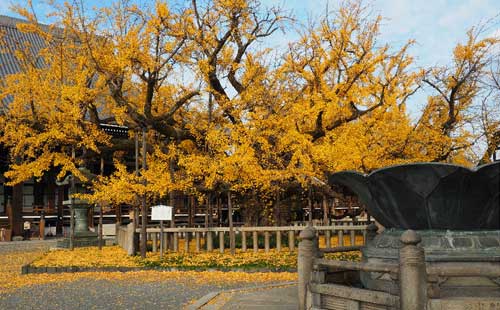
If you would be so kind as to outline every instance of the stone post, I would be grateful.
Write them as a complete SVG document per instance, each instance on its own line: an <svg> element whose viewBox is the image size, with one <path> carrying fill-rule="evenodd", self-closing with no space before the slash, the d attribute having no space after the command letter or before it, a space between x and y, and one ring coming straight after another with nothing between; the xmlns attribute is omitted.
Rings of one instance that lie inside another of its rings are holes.
<svg viewBox="0 0 500 310"><path fill-rule="evenodd" d="M417 245L421 242L421 238L414 230L407 230L402 235L400 239L403 245L399 252L399 257L400 273L399 277L400 293L400 310L425 310L427 302L427 282L424 249Z"/></svg>
<svg viewBox="0 0 500 310"><path fill-rule="evenodd" d="M268 253L270 249L270 235L268 231L265 231L264 234L264 240L265 244L264 249L265 247L265 253Z"/></svg>
<svg viewBox="0 0 500 310"><path fill-rule="evenodd" d="M185 252L188 253L189 251L190 238L190 234L189 232L185 232L184 237L185 242L184 244Z"/></svg>
<svg viewBox="0 0 500 310"><path fill-rule="evenodd" d="M257 231L253 231L252 233L253 241L253 252L256 253L258 252L258 236Z"/></svg>
<svg viewBox="0 0 500 310"><path fill-rule="evenodd" d="M295 249L295 232L294 230L290 230L288 234L289 245L289 249L290 251L294 251Z"/></svg>
<svg viewBox="0 0 500 310"><path fill-rule="evenodd" d="M247 244L246 233L245 231L241 231L241 235L242 251L245 252L247 251Z"/></svg>
<svg viewBox="0 0 500 310"><path fill-rule="evenodd" d="M213 251L213 244L212 233L211 231L207 231L207 236L206 234L207 240L207 252L209 252Z"/></svg>
<svg viewBox="0 0 500 310"><path fill-rule="evenodd" d="M281 250L281 231L277 230L279 231L276 231L276 248L277 252L280 252Z"/></svg>
<svg viewBox="0 0 500 310"><path fill-rule="evenodd" d="M173 235L173 250L174 252L178 252L179 250L179 239L178 232L174 232Z"/></svg>
<svg viewBox="0 0 500 310"><path fill-rule="evenodd" d="M314 240L316 237L316 231L312 225L308 225L304 230L302 230L299 236L300 241L299 245L298 258L298 288L299 310L305 310L307 306L307 295L308 285L310 281L313 267L313 262L315 254L314 244Z"/></svg>
<svg viewBox="0 0 500 310"><path fill-rule="evenodd" d="M199 232L195 232L195 250L196 252L200 252L200 247L201 249L200 242L200 237Z"/></svg>
<svg viewBox="0 0 500 310"><path fill-rule="evenodd" d="M152 241L152 252L156 253L157 251L157 233L152 233L151 237Z"/></svg>
<svg viewBox="0 0 500 310"><path fill-rule="evenodd" d="M225 247L224 240L224 231L220 231L219 234L219 251L220 253L224 253L224 245Z"/></svg>
<svg viewBox="0 0 500 310"><path fill-rule="evenodd" d="M125 239L127 241L126 244L127 255L131 256L136 254L136 242L138 242L138 237L135 231L135 227L134 223L129 223L127 226L127 235Z"/></svg>

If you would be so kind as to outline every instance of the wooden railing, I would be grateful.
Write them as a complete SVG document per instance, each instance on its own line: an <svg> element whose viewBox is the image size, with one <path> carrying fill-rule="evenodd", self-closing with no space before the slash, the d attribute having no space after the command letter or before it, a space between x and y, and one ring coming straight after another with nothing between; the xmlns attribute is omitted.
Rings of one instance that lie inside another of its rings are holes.
<svg viewBox="0 0 500 310"><path fill-rule="evenodd" d="M160 249L159 244L163 237L164 243L164 248L172 252L185 251L185 252L192 251L199 252L203 250L208 251L214 251L217 247L219 252L223 253L226 248L227 239L226 238L229 234L229 227L210 227L212 228L193 227L164 228L162 236L159 227L147 227L147 239L152 245L151 249L154 253ZM306 226L297 226L283 226L235 227L233 229L235 234L238 238L238 248L244 251L252 250L256 253L261 247L267 253L273 248L280 252L286 243L288 250L293 251L296 249L296 242L298 235ZM338 246L344 246L347 240L353 247L356 243L357 236L362 236L364 241L366 229L366 225L351 225L344 225L315 226L316 231L325 238L325 243L327 248L331 247L332 241L332 237L336 236ZM117 235L117 243L125 249L128 249L131 238L130 231L126 238L127 230L124 226L118 228ZM140 229L136 229L135 235L139 235ZM259 248L259 236L263 243ZM214 238L218 238L218 246Z"/></svg>

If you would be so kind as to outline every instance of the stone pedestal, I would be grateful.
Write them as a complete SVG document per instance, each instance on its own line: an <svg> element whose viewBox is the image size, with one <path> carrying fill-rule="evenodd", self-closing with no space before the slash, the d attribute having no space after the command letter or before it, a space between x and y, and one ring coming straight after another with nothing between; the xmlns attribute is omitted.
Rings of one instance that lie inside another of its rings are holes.
<svg viewBox="0 0 500 310"><path fill-rule="evenodd" d="M500 230L465 231L433 230L417 231L422 239L421 245L425 252L425 260L427 264L432 263L435 267L449 262L462 263L467 268L465 264L476 263L489 263L496 264L500 263ZM429 294L431 298L445 298L459 296L465 296L474 297L481 296L500 297L500 284L497 279L485 277L432 277L427 280L430 289ZM399 255L402 245L400 240L403 230L390 229L379 234L363 248L363 261L371 263L391 263L398 264ZM364 287L397 295L400 293L397 282L388 275L374 272L361 272L360 277Z"/></svg>
<svg viewBox="0 0 500 310"><path fill-rule="evenodd" d="M73 201L74 205L73 206L75 218L75 224L74 247L98 246L98 233L89 231L88 227L89 227L87 212L89 207L90 207L86 201L76 199ZM69 236L58 242L57 246L64 248L69 248L70 239ZM63 201L63 205L71 206L71 200Z"/></svg>

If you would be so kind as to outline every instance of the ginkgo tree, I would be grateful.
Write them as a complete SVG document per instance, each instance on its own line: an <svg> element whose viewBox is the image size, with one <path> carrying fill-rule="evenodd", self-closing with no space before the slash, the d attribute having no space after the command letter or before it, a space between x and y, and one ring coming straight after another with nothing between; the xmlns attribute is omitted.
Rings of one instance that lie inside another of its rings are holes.
<svg viewBox="0 0 500 310"><path fill-rule="evenodd" d="M492 104L499 92L498 73L491 67L496 39L479 37L474 30L468 33L467 41L455 47L452 63L445 67L418 71L412 68L413 57L408 53L413 41L397 47L380 42L379 29L383 17L369 15L369 8L359 1L346 2L306 27L300 27L299 39L289 43L286 50L272 50L265 42L294 22L282 8L267 7L254 0L196 0L174 5L161 1L139 5L120 0L107 7L87 11L82 2L55 7L52 16L60 27L43 27L36 24L32 14L19 9L32 23L20 25L23 31L34 32L45 39L47 47L39 53L44 65L33 64L20 48L16 53L25 65L22 71L7 78L1 92L3 98L12 98L0 120L1 142L10 149L12 166L6 175L13 184L42 175L55 167L61 177L70 172L78 175L77 166L95 155L114 154L114 173L99 177L92 184L93 192L86 198L93 202L113 205L142 203L142 240L146 240L147 206L178 191L204 199L214 193L227 195L227 199L253 199L264 211L269 203L278 208L281 196L291 188L310 194L314 188L328 193L325 176L328 172L351 169L368 172L383 166L420 161L443 161L470 164L475 161L472 152L480 139L487 140L487 155L481 156L486 162L498 141L498 118ZM406 109L408 98L421 89L432 91L419 118L413 123ZM130 139L113 139L98 129L102 123L128 126ZM131 153L140 134L141 166L127 167L118 154ZM70 155L71 147L79 150L75 162ZM140 253L145 256L146 246L143 242Z"/></svg>

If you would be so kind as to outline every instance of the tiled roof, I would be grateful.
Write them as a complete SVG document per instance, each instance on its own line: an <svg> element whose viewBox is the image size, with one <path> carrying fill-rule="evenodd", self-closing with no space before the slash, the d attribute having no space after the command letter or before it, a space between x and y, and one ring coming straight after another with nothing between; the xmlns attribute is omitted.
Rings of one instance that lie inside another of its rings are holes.
<svg viewBox="0 0 500 310"><path fill-rule="evenodd" d="M26 20L0 15L0 35L2 36L0 52L0 79L2 79L6 76L20 71L20 64L18 60L14 55L15 50L29 46L32 55L37 55L39 50L45 47L45 41L38 35L30 33L23 33L17 29L16 25L20 23L26 23ZM42 65L42 58L36 60L37 65Z"/></svg>

